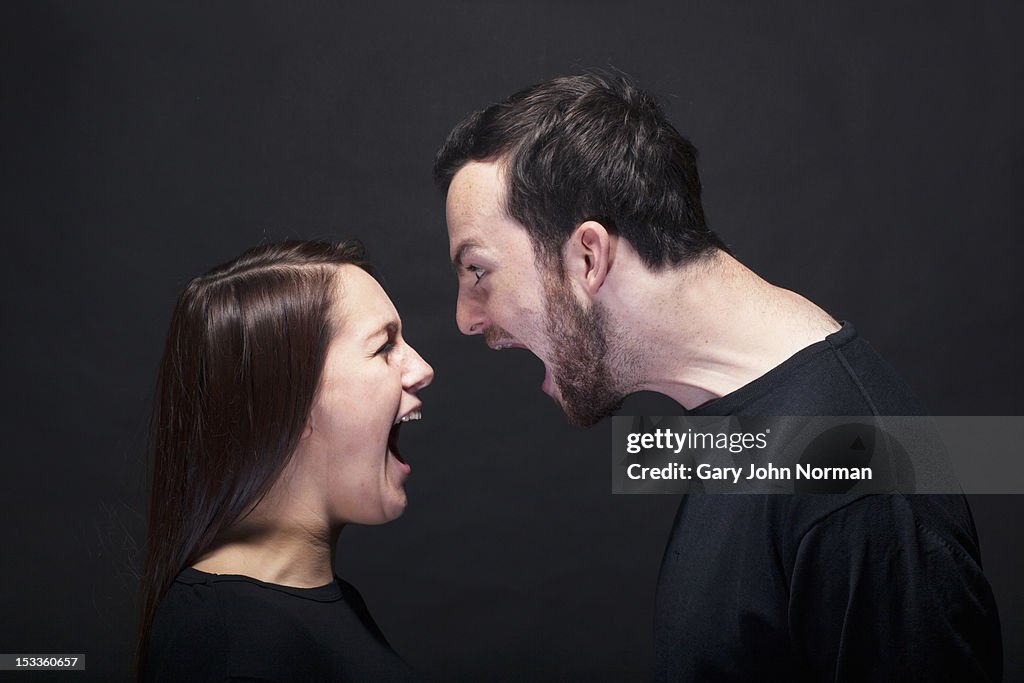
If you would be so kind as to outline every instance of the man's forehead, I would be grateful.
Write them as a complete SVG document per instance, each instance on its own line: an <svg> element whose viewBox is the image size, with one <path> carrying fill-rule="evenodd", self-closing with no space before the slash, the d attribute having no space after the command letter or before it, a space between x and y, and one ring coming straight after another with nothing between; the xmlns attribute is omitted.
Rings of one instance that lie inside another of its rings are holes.
<svg viewBox="0 0 1024 683"><path fill-rule="evenodd" d="M463 221L471 221L475 219L492 217L496 214L502 213L502 203L504 195L504 181L499 162L488 162L470 161L456 172L449 187L446 210L450 221L453 218Z"/></svg>
<svg viewBox="0 0 1024 683"><path fill-rule="evenodd" d="M494 184L496 175L492 164L477 162L469 162L456 173L450 185L446 206L451 258L453 263L460 264L465 254L475 249L482 249L487 235L502 214L499 202L500 197Z"/></svg>
<svg viewBox="0 0 1024 683"><path fill-rule="evenodd" d="M521 254L525 257L533 257L534 249L525 227L505 212L503 201L505 182L501 162L469 162L456 173L450 185L446 208L451 261L456 266L465 265L464 257L483 258L501 256L506 257Z"/></svg>

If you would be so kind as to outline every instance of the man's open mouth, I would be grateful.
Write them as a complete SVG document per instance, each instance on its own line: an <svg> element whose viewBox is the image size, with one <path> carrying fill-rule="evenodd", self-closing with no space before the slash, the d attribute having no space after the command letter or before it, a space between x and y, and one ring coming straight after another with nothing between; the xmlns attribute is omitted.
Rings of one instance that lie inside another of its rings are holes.
<svg viewBox="0 0 1024 683"><path fill-rule="evenodd" d="M529 347L523 344L510 340L496 339L498 340L487 340L488 346L493 350L501 350L513 348L518 348L525 349L533 353ZM541 390L549 396L554 397L555 385L552 374L546 362L541 359L545 372L544 378L541 385ZM537 356L538 360L541 357Z"/></svg>
<svg viewBox="0 0 1024 683"><path fill-rule="evenodd" d="M494 350L501 350L511 348L520 348L529 350L528 347L520 343L508 340L502 340L487 343Z"/></svg>

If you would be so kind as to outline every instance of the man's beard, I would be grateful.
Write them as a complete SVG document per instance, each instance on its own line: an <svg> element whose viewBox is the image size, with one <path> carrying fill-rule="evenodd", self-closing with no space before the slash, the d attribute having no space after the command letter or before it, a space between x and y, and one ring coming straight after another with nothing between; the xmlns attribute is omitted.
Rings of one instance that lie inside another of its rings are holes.
<svg viewBox="0 0 1024 683"><path fill-rule="evenodd" d="M594 303L588 311L575 299L566 284L553 278L545 278L544 286L546 298L546 328L552 355L552 379L560 394L562 407L570 424L582 427L589 427L620 408L624 399L632 390L621 379L617 380L609 363L610 359L623 354L609 354L608 324L603 309Z"/></svg>

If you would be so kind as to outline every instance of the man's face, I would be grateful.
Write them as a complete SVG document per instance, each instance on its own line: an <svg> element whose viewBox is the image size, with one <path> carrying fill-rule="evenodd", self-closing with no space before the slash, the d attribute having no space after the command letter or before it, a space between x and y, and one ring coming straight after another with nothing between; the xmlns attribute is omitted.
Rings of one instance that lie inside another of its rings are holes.
<svg viewBox="0 0 1024 683"><path fill-rule="evenodd" d="M464 334L482 334L491 349L527 348L543 361L545 374L541 389L561 405L571 423L586 427L616 409L628 391L617 383L608 364L607 324L602 311L596 304L586 309L552 267L537 266L534 249L524 227L506 215L502 209L505 184L499 162L469 162L456 173L449 188L446 208L451 257L458 275L457 325Z"/></svg>

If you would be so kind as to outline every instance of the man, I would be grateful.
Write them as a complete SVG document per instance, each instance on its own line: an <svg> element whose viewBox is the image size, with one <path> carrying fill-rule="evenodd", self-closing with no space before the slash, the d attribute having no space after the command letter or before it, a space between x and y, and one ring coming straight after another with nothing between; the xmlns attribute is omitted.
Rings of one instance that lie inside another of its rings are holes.
<svg viewBox="0 0 1024 683"><path fill-rule="evenodd" d="M559 403L572 423L589 426L613 411L632 391L653 390L675 399L692 415L921 415L925 410L896 374L855 331L798 294L771 285L739 263L704 221L695 148L670 125L654 101L625 78L587 74L543 82L465 119L450 134L435 161L435 179L445 191L451 256L459 277L457 324L464 334L481 334L491 348L526 347L544 362L543 391ZM656 676L661 680L987 680L1001 677L1001 642L994 598L981 570L977 537L963 496L865 496L689 495L682 500L663 560L656 601Z"/></svg>

